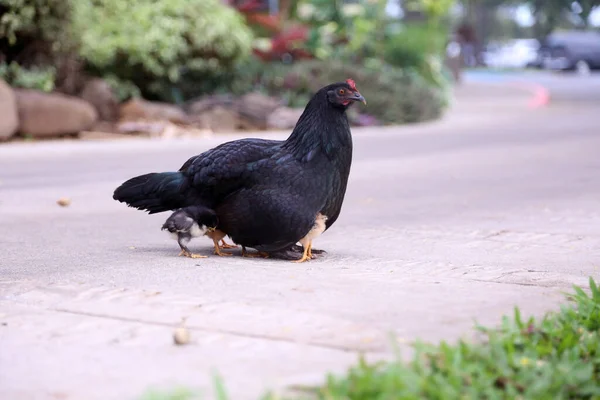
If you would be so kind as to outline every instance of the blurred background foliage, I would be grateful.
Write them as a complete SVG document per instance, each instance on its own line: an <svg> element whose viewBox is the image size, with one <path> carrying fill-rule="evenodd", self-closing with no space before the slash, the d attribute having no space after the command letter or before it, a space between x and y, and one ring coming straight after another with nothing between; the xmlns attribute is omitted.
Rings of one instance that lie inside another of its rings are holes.
<svg viewBox="0 0 600 400"><path fill-rule="evenodd" d="M7 82L10 82L12 86L22 88L39 90L45 92L51 92L55 86L56 73L55 68L50 66L42 67L33 66L27 69L14 62L8 64L4 63L0 64L0 78Z"/></svg>
<svg viewBox="0 0 600 400"><path fill-rule="evenodd" d="M179 100L175 85L183 79L196 77L209 82L250 56L253 35L240 14L234 9L225 5L219 0L137 0L133 2L120 0L106 0L100 1L78 0L73 3L72 27L80 39L79 54L90 71L101 76L109 74L118 79L133 83L147 97L174 101Z"/></svg>
<svg viewBox="0 0 600 400"><path fill-rule="evenodd" d="M363 0L348 2L336 0L285 0L279 2L279 13L265 11L265 1L178 0L0 0L0 49L4 55L0 62L0 76L14 86L49 91L55 90L74 95L80 91L86 77L102 77L110 86L120 101L139 96L152 100L182 103L206 94L227 92L237 94L257 91L282 98L288 106L303 107L312 93L321 85L351 77L355 79L369 100L369 111L374 119L383 123L418 121L439 115L445 103L443 87L447 82L441 66L448 32L441 22L454 0L424 0L418 5L431 15L430 22L410 24L392 18L385 12L386 0Z"/></svg>
<svg viewBox="0 0 600 400"><path fill-rule="evenodd" d="M415 70L405 70L381 63L370 63L366 65L356 65L339 60L332 60L326 63L316 60L304 60L293 63L272 62L267 69L258 61L252 62L249 69L247 64L235 74L228 92L240 94L256 91L272 96L281 97L289 106L303 108L316 90L329 83L341 80L340 77L352 77L356 82L360 82L359 90L368 100L368 107L373 120L358 121L359 115L350 115L358 122L367 124L380 123L416 122L439 117L445 101L443 93L438 90L433 90L430 84ZM350 113L357 112L356 108L351 108Z"/></svg>
<svg viewBox="0 0 600 400"><path fill-rule="evenodd" d="M289 106L303 106L315 85L351 77L357 81L361 90L369 93L369 107L365 110L381 122L392 123L423 120L439 114L448 103L451 79L445 65L447 45L459 21L451 10L461 6L463 18L472 20L484 10L520 3L528 4L539 19L532 30L552 31L563 19L557 18L573 3L563 0L422 0L169 0L0 0L0 77L15 86L77 95L88 77L101 77L110 85L120 101L135 97L181 104L207 94L230 92L237 94L259 91L282 98ZM401 7L404 16L394 16L385 8L395 1ZM597 0L579 1L583 6L581 14L589 15ZM300 77L297 84L290 85L290 76Z"/></svg>

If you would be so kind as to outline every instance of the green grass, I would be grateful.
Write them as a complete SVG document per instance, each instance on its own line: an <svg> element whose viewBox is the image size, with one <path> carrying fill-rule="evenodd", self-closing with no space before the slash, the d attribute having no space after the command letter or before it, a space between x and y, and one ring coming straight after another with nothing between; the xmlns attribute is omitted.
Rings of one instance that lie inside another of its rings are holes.
<svg viewBox="0 0 600 400"><path fill-rule="evenodd" d="M561 307L560 311L548 313L541 319L524 319L516 307L513 317L504 317L499 327L489 328L478 326L483 338L476 343L461 341L453 345L443 342L437 345L417 344L416 354L411 362L398 361L369 364L362 359L342 376L329 375L322 387L310 388L300 394L283 397L267 394L264 399L298 400L303 399L335 400L476 399L600 399L600 291L594 280L590 277L588 293L578 286L567 298L571 303ZM222 383L217 381L218 400L227 399ZM156 397L144 399L161 400L183 400L177 397Z"/></svg>

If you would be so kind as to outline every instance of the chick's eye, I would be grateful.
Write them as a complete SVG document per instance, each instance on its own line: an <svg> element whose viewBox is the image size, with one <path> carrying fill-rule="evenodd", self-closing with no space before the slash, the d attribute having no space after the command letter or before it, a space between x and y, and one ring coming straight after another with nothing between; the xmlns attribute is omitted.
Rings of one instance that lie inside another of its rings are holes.
<svg viewBox="0 0 600 400"><path fill-rule="evenodd" d="M345 90L344 89L340 89L338 93L341 95L345 94Z"/></svg>

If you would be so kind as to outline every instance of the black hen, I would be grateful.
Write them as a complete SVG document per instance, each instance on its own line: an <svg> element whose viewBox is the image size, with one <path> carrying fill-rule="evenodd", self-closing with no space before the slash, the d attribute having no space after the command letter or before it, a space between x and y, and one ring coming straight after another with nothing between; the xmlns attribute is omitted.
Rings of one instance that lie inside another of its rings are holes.
<svg viewBox="0 0 600 400"><path fill-rule="evenodd" d="M194 205L200 205L215 210L219 219L218 228L232 238L235 243L266 252L273 252L291 247L311 230L319 213L327 217L326 228L330 227L339 216L345 193L352 160L352 139L345 110L354 101L365 101L351 79L345 82L332 84L322 88L312 97L288 139L284 141L245 139L228 142L189 159L178 172L152 173L130 179L116 189L113 198L130 206L153 213Z"/></svg>
<svg viewBox="0 0 600 400"><path fill-rule="evenodd" d="M191 206L180 209L174 212L164 223L161 230L168 230L178 242L181 249L180 256L184 256L192 258L206 258L206 256L195 254L189 251L187 245L192 238L202 236L210 232L214 231L218 223L217 215L214 211L201 206Z"/></svg>

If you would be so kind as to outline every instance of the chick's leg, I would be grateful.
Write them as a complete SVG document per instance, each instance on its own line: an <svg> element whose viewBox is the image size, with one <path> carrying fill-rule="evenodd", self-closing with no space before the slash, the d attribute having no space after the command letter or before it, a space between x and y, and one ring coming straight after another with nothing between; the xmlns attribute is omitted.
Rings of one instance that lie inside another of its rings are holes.
<svg viewBox="0 0 600 400"><path fill-rule="evenodd" d="M311 243L307 244L309 245L302 246L304 247L303 256L299 260L295 260L291 262L300 263L310 260L309 252L311 247Z"/></svg>
<svg viewBox="0 0 600 400"><path fill-rule="evenodd" d="M180 241L178 241L178 245L179 244L181 248L181 253L180 251L179 256L183 256L195 259L202 258L207 258L207 256L205 256L193 253Z"/></svg>

